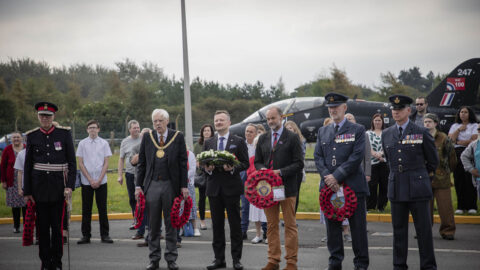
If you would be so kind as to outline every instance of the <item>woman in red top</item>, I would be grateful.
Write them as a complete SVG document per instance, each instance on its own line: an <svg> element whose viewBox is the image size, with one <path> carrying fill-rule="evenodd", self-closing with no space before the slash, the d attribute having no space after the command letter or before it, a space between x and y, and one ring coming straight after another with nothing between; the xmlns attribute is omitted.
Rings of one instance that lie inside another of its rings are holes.
<svg viewBox="0 0 480 270"><path fill-rule="evenodd" d="M4 150L2 154L1 163L1 178L2 186L6 191L6 202L7 206L12 207L12 210L14 222L14 233L19 233L20 221L20 211L22 210L24 221L25 219L25 203L23 198L18 192L17 174L15 172L14 166L17 154L25 147L22 136L20 132L15 131L11 135L12 144L7 146Z"/></svg>

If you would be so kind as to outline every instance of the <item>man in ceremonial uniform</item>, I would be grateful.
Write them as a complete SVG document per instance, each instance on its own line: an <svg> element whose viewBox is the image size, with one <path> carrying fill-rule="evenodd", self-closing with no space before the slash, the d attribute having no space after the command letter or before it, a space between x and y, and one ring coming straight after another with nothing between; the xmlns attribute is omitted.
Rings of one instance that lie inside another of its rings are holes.
<svg viewBox="0 0 480 270"><path fill-rule="evenodd" d="M62 235L62 218L64 214L65 199L70 197L75 184L76 168L75 152L71 134L69 130L60 126L56 127L52 124L55 114L58 109L56 105L48 102L40 102L35 105L40 123L40 127L27 132L27 143L24 172L24 194L25 200L35 202L36 211L39 234L39 255L42 262L42 269L62 269L63 240Z"/></svg>
<svg viewBox="0 0 480 270"><path fill-rule="evenodd" d="M357 207L354 214L349 219L349 223L351 228L352 242L352 246L355 256L353 262L356 270L367 269L369 264L368 243L366 228L366 198L369 194L369 191L364 171L361 166L365 153L365 128L361 125L348 121L345 117L345 113L347 109L346 101L348 97L335 93L328 93L325 98L329 113L334 123L320 128L318 132L317 141L314 156L317 169L322 179L320 188L329 188L336 192L340 191L340 186L344 184L351 188L354 191L357 198ZM342 233L342 221L326 220L327 230L327 246L330 253L328 270L337 270L342 269L342 262L344 258L344 253ZM338 192L337 196L342 196Z"/></svg>
<svg viewBox="0 0 480 270"><path fill-rule="evenodd" d="M437 167L439 160L433 137L426 128L418 126L408 119L411 111L410 105L413 101L410 97L401 95L393 95L388 98L391 103L392 116L396 124L384 130L382 134L382 144L390 169L388 188L388 197L391 202L391 211L394 236L393 247L393 263L394 269L407 269L408 239L408 231L409 213L411 213L414 221L419 249L421 269L436 269L436 264L433 245L429 204L432 197L431 179Z"/></svg>
<svg viewBox="0 0 480 270"><path fill-rule="evenodd" d="M150 251L149 258L151 263L147 266L147 270L154 270L159 268L159 262L161 257L160 236L160 231L162 220L162 211L164 216L166 246L164 254L164 257L167 262L169 270L174 270L178 269L176 262L178 255L176 243L177 241L177 232L171 223L170 214L174 199L182 194L185 199L190 195L187 186L188 181L187 172L187 150L183 134L181 132L167 128L169 120L169 115L167 111L163 109L155 109L152 113L153 131L144 133L140 146L136 176L136 188L135 193L136 197L143 192L145 196L148 219L150 227L148 243Z"/></svg>

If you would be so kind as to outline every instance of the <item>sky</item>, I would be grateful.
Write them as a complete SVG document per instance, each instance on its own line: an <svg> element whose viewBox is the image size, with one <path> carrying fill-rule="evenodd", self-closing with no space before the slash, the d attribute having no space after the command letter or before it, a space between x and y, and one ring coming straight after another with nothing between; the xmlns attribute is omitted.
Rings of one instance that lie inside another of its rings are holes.
<svg viewBox="0 0 480 270"><path fill-rule="evenodd" d="M340 0L336 1L306 0L186 0L187 25L190 78L199 77L204 80L233 84L253 83L258 80L268 86L276 83L281 77L288 93L299 86L322 76L328 76L333 66L344 70L353 83L373 88L381 84L380 73L394 72L394 74L417 65L424 74L431 70L435 73L448 73L465 60L480 56L480 0L421 0L388 1L380 0ZM165 74L179 78L183 77L183 66L180 0L148 0L126 1L122 0L80 1L50 0L0 0L0 61L19 58L28 58L46 62L56 67L78 63L114 67L116 62L129 59L137 63L152 62L163 68Z"/></svg>

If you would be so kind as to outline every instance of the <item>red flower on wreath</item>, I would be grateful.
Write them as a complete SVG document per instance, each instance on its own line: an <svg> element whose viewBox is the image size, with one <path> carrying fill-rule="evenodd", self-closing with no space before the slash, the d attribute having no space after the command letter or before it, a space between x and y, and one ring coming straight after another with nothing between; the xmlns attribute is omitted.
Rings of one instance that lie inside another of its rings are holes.
<svg viewBox="0 0 480 270"><path fill-rule="evenodd" d="M344 197L345 201L342 207L336 207L332 204L331 199L332 195L336 193L326 186L322 189L319 196L319 200L321 208L324 214L328 219L336 221L342 221L352 216L356 210L357 204L357 198L354 191L344 183L343 188Z"/></svg>
<svg viewBox="0 0 480 270"><path fill-rule="evenodd" d="M137 200L135 212L135 216L134 217L136 222L134 228L137 229L140 227L144 218L145 202L145 197L143 193L139 193L138 199Z"/></svg>
<svg viewBox="0 0 480 270"><path fill-rule="evenodd" d="M273 191L273 187L281 186L283 182L280 176L276 175L272 170L268 169L269 170L261 170L250 173L245 184L245 196L250 203L261 209L269 208L279 203L278 201L274 201Z"/></svg>
<svg viewBox="0 0 480 270"><path fill-rule="evenodd" d="M184 200L183 194L179 196L174 199L174 200L171 211L170 216L172 226L177 229L182 228L189 220L193 204L192 199L190 196L188 197Z"/></svg>

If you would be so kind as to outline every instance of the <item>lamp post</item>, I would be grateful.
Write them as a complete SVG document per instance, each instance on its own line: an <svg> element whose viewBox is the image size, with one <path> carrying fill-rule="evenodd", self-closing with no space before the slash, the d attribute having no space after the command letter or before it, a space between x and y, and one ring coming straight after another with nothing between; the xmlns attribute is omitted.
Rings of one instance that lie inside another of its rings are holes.
<svg viewBox="0 0 480 270"><path fill-rule="evenodd" d="M185 132L186 138L185 136L186 143L189 149L193 150L192 118L191 107L190 83L189 74L188 53L187 38L186 25L185 4L185 0L181 0L182 25L183 56L184 80L184 96L185 118Z"/></svg>

